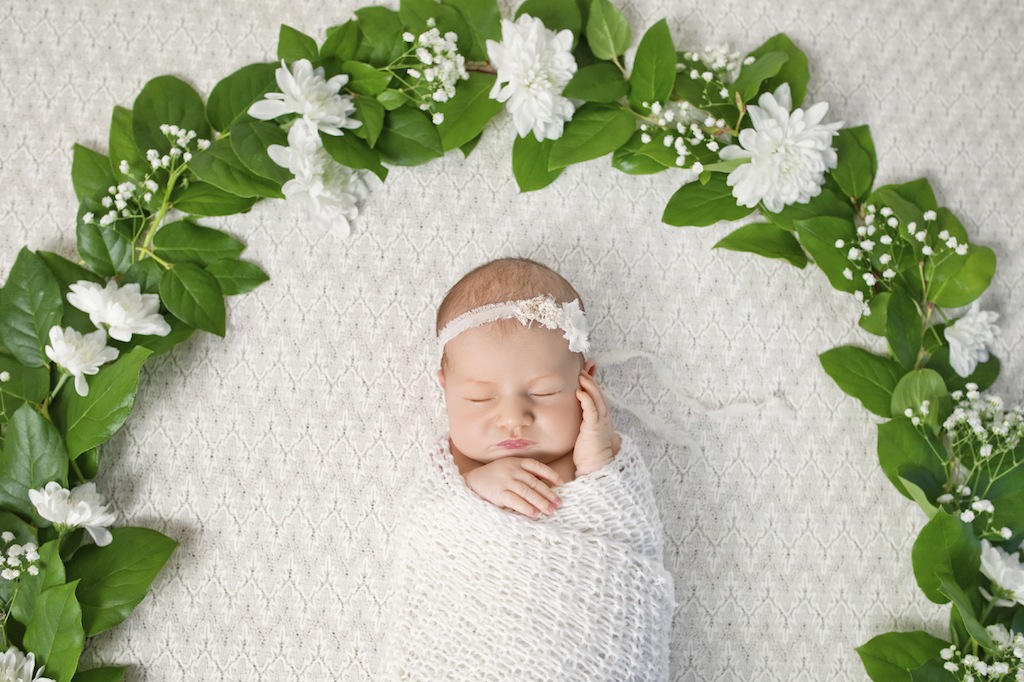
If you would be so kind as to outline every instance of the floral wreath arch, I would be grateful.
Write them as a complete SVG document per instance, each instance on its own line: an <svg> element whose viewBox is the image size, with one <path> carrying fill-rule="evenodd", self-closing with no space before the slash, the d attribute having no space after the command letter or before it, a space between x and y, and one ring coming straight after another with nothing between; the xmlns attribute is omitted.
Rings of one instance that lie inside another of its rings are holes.
<svg viewBox="0 0 1024 682"><path fill-rule="evenodd" d="M620 11L607 1L525 2L515 23L500 24L497 6L452 0L442 3L403 1L398 11L367 7L320 43L282 26L277 63L249 65L221 81L205 103L187 83L166 75L150 81L130 108L115 107L107 155L76 145L72 175L81 206L76 227L81 263L25 248L17 257L0 296L0 391L4 401L0 496L4 529L4 635L9 646L0 671L29 678L41 664L51 679L120 679L123 668L77 671L84 639L119 624L145 595L175 543L151 529L114 527L112 508L88 486L99 470L99 448L121 428L134 403L140 367L149 355L165 352L198 329L224 335L225 296L247 292L267 279L259 267L240 259L242 243L193 219L243 212L259 199L288 195L328 219L351 218L364 188L358 170L386 177L388 165L417 165L458 148L468 155L486 124L506 103L519 134L511 152L516 181L525 192L544 188L568 166L611 154L614 167L636 175L689 167L694 175L667 203L666 223L701 226L760 212L766 222L739 228L718 246L782 259L802 268L812 258L836 289L860 297L863 328L885 340L886 354L845 346L822 354L822 365L842 389L887 421L878 428L882 468L898 490L919 504L930 518L914 546L914 575L928 600L953 604L949 642L921 632L883 634L858 649L871 679L964 679L968 670L1016 674L1015 634L1023 630L1024 569L1020 569L1021 414L978 394L995 380L1000 364L987 351L995 333L992 315L976 309L936 324L940 310L969 306L987 288L995 269L993 252L970 241L955 215L940 207L925 180L875 188L875 149L866 127L840 129L819 105L800 109L808 80L806 57L784 36L776 36L742 60L727 53L677 53L665 21L635 35ZM548 72L550 88L526 98L520 55L534 55ZM785 141L802 150L784 170L760 162ZM622 58L636 37L640 41L631 63ZM130 566L134 577L125 584L114 580ZM167 217L171 205L188 218Z"/></svg>

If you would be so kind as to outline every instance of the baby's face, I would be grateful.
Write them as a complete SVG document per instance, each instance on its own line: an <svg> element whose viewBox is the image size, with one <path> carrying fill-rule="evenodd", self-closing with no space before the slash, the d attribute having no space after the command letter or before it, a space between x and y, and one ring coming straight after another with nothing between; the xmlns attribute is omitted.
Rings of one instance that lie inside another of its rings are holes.
<svg viewBox="0 0 1024 682"><path fill-rule="evenodd" d="M584 364L578 354L570 352L562 331L516 325L499 329L492 323L463 332L446 345L447 367L438 374L444 389L451 441L454 448L470 459L485 463L507 456L527 456L546 463L572 452L578 436L582 419L582 410L576 394Z"/></svg>

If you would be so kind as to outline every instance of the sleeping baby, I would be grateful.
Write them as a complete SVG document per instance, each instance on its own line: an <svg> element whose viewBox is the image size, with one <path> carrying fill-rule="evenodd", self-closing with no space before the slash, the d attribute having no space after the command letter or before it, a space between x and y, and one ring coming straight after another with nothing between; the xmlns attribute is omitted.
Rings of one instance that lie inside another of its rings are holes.
<svg viewBox="0 0 1024 682"><path fill-rule="evenodd" d="M399 510L390 611L378 680L650 681L669 679L669 644L674 603L673 580L664 567L662 529L647 468L631 439L616 434L607 401L593 377L595 363L589 359L589 327L579 295L563 277L541 264L525 259L500 259L469 272L448 293L437 312L438 378L444 393L450 431L422 455L417 479Z"/></svg>

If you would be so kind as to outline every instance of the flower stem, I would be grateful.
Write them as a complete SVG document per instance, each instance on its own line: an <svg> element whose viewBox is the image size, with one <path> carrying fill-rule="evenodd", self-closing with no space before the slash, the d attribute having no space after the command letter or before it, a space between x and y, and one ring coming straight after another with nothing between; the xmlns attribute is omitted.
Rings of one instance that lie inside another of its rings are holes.
<svg viewBox="0 0 1024 682"><path fill-rule="evenodd" d="M84 483L88 480L83 474L78 465L75 458L69 458L69 463L78 479L80 483Z"/></svg>

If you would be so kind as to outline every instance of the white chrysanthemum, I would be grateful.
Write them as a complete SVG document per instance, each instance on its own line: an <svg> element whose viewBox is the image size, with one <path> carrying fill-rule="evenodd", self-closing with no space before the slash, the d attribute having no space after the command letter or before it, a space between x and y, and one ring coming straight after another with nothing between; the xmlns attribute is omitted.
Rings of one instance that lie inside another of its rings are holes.
<svg viewBox="0 0 1024 682"><path fill-rule="evenodd" d="M271 145L267 151L273 161L293 173L295 178L286 182L282 189L286 199L304 205L325 223L346 237L350 232L350 223L358 214L358 201L365 196L367 189L360 173L339 164L324 149L317 129L310 121L297 120L290 129L288 135L289 146Z"/></svg>
<svg viewBox="0 0 1024 682"><path fill-rule="evenodd" d="M52 678L42 677L43 667L34 672L35 664L35 658L33 653L24 654L12 645L7 651L0 655L0 682L55 682Z"/></svg>
<svg viewBox="0 0 1024 682"><path fill-rule="evenodd" d="M561 325L564 330L564 336L567 340L571 351L587 354L590 348L589 339L589 325L585 313L581 310L578 299L562 304L562 321Z"/></svg>
<svg viewBox="0 0 1024 682"><path fill-rule="evenodd" d="M87 396L89 388L84 375L95 375L99 370L100 365L118 358L119 350L106 346L106 332L102 329L84 335L69 327L63 329L58 325L51 328L49 334L50 344L45 347L45 352L48 358L68 371L74 378L75 391L82 396Z"/></svg>
<svg viewBox="0 0 1024 682"><path fill-rule="evenodd" d="M106 499L96 491L95 484L91 482L85 483L70 491L55 481L38 490L29 490L28 495L41 517L60 527L69 528L83 528L91 535L97 546L106 546L113 540L108 528L116 519L116 513L108 509Z"/></svg>
<svg viewBox="0 0 1024 682"><path fill-rule="evenodd" d="M980 311L976 300L966 314L944 330L945 337L949 344L950 352L949 358L952 368L962 377L970 376L980 362L986 362L989 358L989 346L993 344L1000 329L993 324L998 320L1000 314L990 311Z"/></svg>
<svg viewBox="0 0 1024 682"><path fill-rule="evenodd" d="M339 92L348 81L348 76L342 73L326 81L323 67L313 68L309 60L301 59L292 63L290 72L282 59L282 66L276 70L276 79L281 92L266 93L265 98L250 106L248 113L257 119L268 120L291 113L297 113L313 123L324 133L337 136L344 134L342 128L353 129L360 126L361 122L350 117L356 111L351 97Z"/></svg>
<svg viewBox="0 0 1024 682"><path fill-rule="evenodd" d="M561 138L564 125L574 115L574 105L561 94L577 69L577 65L571 52L574 35L567 29L557 33L545 27L540 19L524 14L514 22L502 19L502 43L487 40L487 49L490 60L497 70L497 77L489 97L506 104L518 133L522 138L532 131L538 141Z"/></svg>
<svg viewBox="0 0 1024 682"><path fill-rule="evenodd" d="M113 279L104 287L86 280L81 280L69 286L70 292L66 298L71 304L89 315L91 321L99 328L106 326L110 337L120 341L130 341L133 334L166 336L171 330L170 326L159 312L160 300L157 294L142 294L138 283L129 283L120 288Z"/></svg>
<svg viewBox="0 0 1024 682"><path fill-rule="evenodd" d="M821 124L829 105L823 101L806 110L800 109L793 111L789 85L784 83L773 93L763 93L756 104L747 107L753 126L740 132L738 145L730 145L721 151L722 160L750 159L749 163L743 164L729 173L727 182L739 204L753 209L761 201L769 211L779 212L787 205L807 202L821 191L826 171L837 166L837 154L830 142L843 122Z"/></svg>
<svg viewBox="0 0 1024 682"><path fill-rule="evenodd" d="M997 606L1012 606L1014 602L1024 605L1024 567L1021 563L1018 553L1010 554L998 547L994 546L986 540L981 539L981 560L980 571L996 585L1003 590L1007 599L999 598L994 601Z"/></svg>

